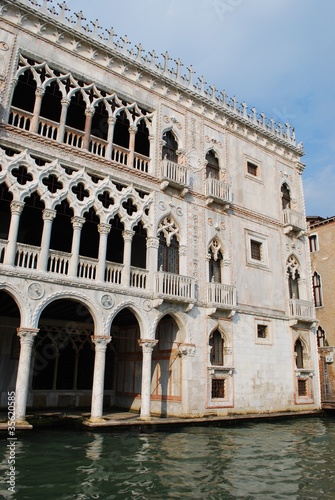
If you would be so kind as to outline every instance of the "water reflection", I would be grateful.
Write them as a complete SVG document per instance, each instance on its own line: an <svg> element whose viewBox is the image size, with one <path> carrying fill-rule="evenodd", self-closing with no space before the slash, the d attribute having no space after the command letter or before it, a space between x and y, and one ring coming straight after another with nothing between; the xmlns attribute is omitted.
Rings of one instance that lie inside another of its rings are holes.
<svg viewBox="0 0 335 500"><path fill-rule="evenodd" d="M296 500L331 499L335 490L335 442L334 419L313 418L271 423L260 422L236 427L199 427L185 428L178 432L147 434L138 434L135 428L123 433L73 432L40 432L20 435L17 450L17 499L144 499L188 499L199 498L228 500L233 499L292 499ZM2 449L0 491L1 498L10 498L4 478L7 465L6 439L0 442Z"/></svg>

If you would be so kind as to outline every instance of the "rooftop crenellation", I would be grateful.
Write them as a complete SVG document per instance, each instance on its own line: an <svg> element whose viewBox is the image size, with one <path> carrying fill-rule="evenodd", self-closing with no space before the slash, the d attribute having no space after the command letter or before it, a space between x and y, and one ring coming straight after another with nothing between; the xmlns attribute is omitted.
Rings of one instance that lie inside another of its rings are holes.
<svg viewBox="0 0 335 500"><path fill-rule="evenodd" d="M141 43L133 46L126 35L118 37L113 27L104 30L98 19L85 24L87 20L82 11L76 13L71 11L65 1L59 3L54 0L16 0L15 5L28 6L62 24L66 27L96 42L104 44L110 51L115 52L121 57L143 67L148 71L178 86L184 91L192 95L196 95L207 103L218 108L227 115L240 121L245 124L270 136L274 137L279 141L294 148L299 154L303 154L303 143L296 144L295 132L293 127L287 122L283 124L267 117L264 113L258 113L255 107L249 108L245 101L239 103L235 96L229 97L225 90L219 91L215 85L208 85L203 76L197 77L192 65L187 66L184 75L182 69L184 65L180 59L173 60L167 51L159 56L154 50L146 52Z"/></svg>

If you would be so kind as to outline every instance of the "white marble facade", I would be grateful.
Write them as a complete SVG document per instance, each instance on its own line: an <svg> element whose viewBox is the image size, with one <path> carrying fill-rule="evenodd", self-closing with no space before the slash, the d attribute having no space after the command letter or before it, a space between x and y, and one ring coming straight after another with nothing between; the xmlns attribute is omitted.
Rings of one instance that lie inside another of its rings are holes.
<svg viewBox="0 0 335 500"><path fill-rule="evenodd" d="M0 60L1 93L0 162L1 207L0 234L0 376L1 407L7 404L7 391L16 387L18 420L24 420L27 408L91 407L91 420L98 420L113 406L138 410L144 420L152 415L195 416L303 411L320 408L314 316L302 180L302 144L296 144L294 131L288 124L280 125L202 82L192 72L182 76L180 61L158 60L110 32L106 39L95 22L90 33L81 23L80 13L75 24L66 20L65 3L54 6L45 1L0 0L1 21Z"/></svg>

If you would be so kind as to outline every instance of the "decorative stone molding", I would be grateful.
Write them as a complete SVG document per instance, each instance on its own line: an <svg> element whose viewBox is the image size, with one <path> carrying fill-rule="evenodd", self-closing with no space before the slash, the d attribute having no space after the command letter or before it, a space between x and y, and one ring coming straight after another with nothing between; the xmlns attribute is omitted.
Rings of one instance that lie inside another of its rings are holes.
<svg viewBox="0 0 335 500"><path fill-rule="evenodd" d="M158 340L150 339L139 339L138 342L138 344L142 347L143 353L148 354L150 354L155 346L158 342Z"/></svg>

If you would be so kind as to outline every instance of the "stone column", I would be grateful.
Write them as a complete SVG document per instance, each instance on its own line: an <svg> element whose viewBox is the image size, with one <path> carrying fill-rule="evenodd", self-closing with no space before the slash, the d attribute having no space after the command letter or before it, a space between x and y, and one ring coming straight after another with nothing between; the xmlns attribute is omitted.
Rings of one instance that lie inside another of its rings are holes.
<svg viewBox="0 0 335 500"><path fill-rule="evenodd" d="M24 328L18 328L17 331L20 338L20 351L17 376L16 382L15 407L16 422L25 422L26 410L29 384L32 349L35 337L40 329Z"/></svg>
<svg viewBox="0 0 335 500"><path fill-rule="evenodd" d="M89 148L92 121L94 113L94 108L87 108L85 111L86 118L84 131L85 133L83 141L83 149L88 150Z"/></svg>
<svg viewBox="0 0 335 500"><path fill-rule="evenodd" d="M92 392L91 414L90 421L96 422L103 420L103 405L104 385L105 363L105 356L107 345L111 340L111 336L101 336L97 335L90 338L95 345L95 353L94 370Z"/></svg>
<svg viewBox="0 0 335 500"><path fill-rule="evenodd" d="M220 262L221 282L223 284L227 284L228 286L231 282L230 271L230 260L226 260L222 259Z"/></svg>
<svg viewBox="0 0 335 500"><path fill-rule="evenodd" d="M151 373L152 353L153 347L157 344L158 340L148 339L141 339L137 341L142 348L142 372L141 395L141 405L140 418L144 420L150 420L150 405L151 383Z"/></svg>
<svg viewBox="0 0 335 500"><path fill-rule="evenodd" d="M151 161L149 161L149 166L148 173L150 173L152 175L157 175L157 176L160 180L161 176L157 174L159 173L153 171L153 166L155 146L155 136L150 134L149 137L149 159L150 157ZM158 163L160 169L160 164L161 162L160 161L156 163Z"/></svg>
<svg viewBox="0 0 335 500"><path fill-rule="evenodd" d="M8 237L8 241L5 254L4 260L4 264L11 265L13 266L15 262L16 249L17 241L18 230L19 228L20 216L24 207L24 202L16 201L12 201L10 205L11 211L11 219Z"/></svg>
<svg viewBox="0 0 335 500"><path fill-rule="evenodd" d="M107 140L108 144L107 145L105 157L110 160L112 157L113 144L114 128L116 122L116 118L114 116L110 116L107 121L108 125L108 133Z"/></svg>
<svg viewBox="0 0 335 500"><path fill-rule="evenodd" d="M82 227L85 222L85 218L77 216L74 216L71 220L73 227L73 234L71 254L70 262L69 267L69 276L77 276L78 272L79 252L81 231Z"/></svg>
<svg viewBox="0 0 335 500"><path fill-rule="evenodd" d="M147 266L149 272L148 277L148 288L153 291L155 287L155 274L157 270L158 260L159 237L147 237L147 254L146 258Z"/></svg>
<svg viewBox="0 0 335 500"><path fill-rule="evenodd" d="M64 142L65 125L66 123L67 111L70 104L70 99L64 97L61 101L62 108L61 110L60 123L57 136L57 141L61 143Z"/></svg>
<svg viewBox="0 0 335 500"><path fill-rule="evenodd" d="M136 133L137 131L137 127L133 125L132 124L129 128L129 152L127 164L128 167L133 168L134 158L135 138Z"/></svg>
<svg viewBox="0 0 335 500"><path fill-rule="evenodd" d="M124 230L122 234L124 239L124 245L123 266L121 284L125 286L129 286L130 282L130 278L131 256L131 251L132 241L133 235L136 233L132 230Z"/></svg>
<svg viewBox="0 0 335 500"><path fill-rule="evenodd" d="M111 224L101 223L98 226L98 230L100 235L99 242L98 262L97 267L97 272L96 279L99 281L104 281L105 279L106 256L107 246L108 235L111 229Z"/></svg>
<svg viewBox="0 0 335 500"><path fill-rule="evenodd" d="M43 219L44 223L41 244L41 248L38 261L38 267L37 267L39 271L47 271L48 258L49 254L50 241L51 237L52 223L57 213L56 210L48 209L43 209Z"/></svg>
<svg viewBox="0 0 335 500"><path fill-rule="evenodd" d="M38 132L38 128L40 115L40 111L42 102L43 94L44 96L45 91L43 87L37 87L35 93L35 101L33 113L33 118L30 125L30 131L36 133Z"/></svg>

